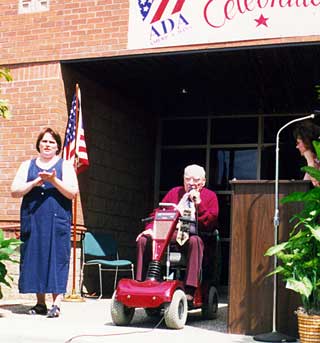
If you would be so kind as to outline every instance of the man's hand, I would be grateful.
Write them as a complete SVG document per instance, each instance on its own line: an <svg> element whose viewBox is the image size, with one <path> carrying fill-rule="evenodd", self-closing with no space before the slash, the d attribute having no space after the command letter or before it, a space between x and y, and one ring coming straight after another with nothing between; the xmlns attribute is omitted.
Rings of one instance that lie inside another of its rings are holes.
<svg viewBox="0 0 320 343"><path fill-rule="evenodd" d="M198 205L201 202L200 193L197 189L191 189L189 193L189 199L194 202L194 203Z"/></svg>
<svg viewBox="0 0 320 343"><path fill-rule="evenodd" d="M153 235L153 231L152 229L148 229L143 231L137 236L136 241L138 241L138 240L141 236L146 235L152 237Z"/></svg>

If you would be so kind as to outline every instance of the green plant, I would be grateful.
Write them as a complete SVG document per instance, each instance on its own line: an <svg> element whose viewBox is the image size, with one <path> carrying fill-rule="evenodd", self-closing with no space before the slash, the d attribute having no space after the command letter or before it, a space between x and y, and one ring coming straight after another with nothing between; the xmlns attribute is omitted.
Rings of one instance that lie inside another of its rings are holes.
<svg viewBox="0 0 320 343"><path fill-rule="evenodd" d="M16 263L20 262L10 257L16 251L17 247L21 244L20 240L14 238L6 239L2 230L0 228L0 300L3 296L1 289L1 284L5 284L7 286L11 287L8 278L11 282L14 279L9 275L8 274L7 269L5 263L2 261L8 261Z"/></svg>
<svg viewBox="0 0 320 343"><path fill-rule="evenodd" d="M1 288L1 284L5 284L6 286L11 287L8 280L12 281L13 279L8 273L5 263L2 261L8 261L16 263L20 261L15 260L10 257L15 251L18 246L22 243L20 240L12 238L10 239L6 239L2 230L0 228L0 300L3 296ZM0 117L7 119L11 116L8 105L8 101L0 98ZM0 71L0 80L4 79L8 82L12 81L12 77L8 68L2 68Z"/></svg>
<svg viewBox="0 0 320 343"><path fill-rule="evenodd" d="M11 115L9 108L8 101L5 99L0 99L0 117L2 117L6 119L10 117ZM12 81L12 77L10 73L9 69L5 68L1 69L0 70L0 80L3 79L4 79L8 82Z"/></svg>
<svg viewBox="0 0 320 343"><path fill-rule="evenodd" d="M320 187L316 187L305 192L295 192L288 195L282 199L281 203L298 202L303 202L303 208L301 212L294 215L290 220L294 225L287 241L278 244L269 248L265 254L267 256L276 256L279 261L279 265L269 275L277 274L281 275L286 284L286 288L290 289L300 294L303 307L303 311L309 314L320 314ZM316 179L320 181L320 171L312 167L305 166L301 169ZM313 144L315 148L318 158L320 157L320 142L314 141Z"/></svg>

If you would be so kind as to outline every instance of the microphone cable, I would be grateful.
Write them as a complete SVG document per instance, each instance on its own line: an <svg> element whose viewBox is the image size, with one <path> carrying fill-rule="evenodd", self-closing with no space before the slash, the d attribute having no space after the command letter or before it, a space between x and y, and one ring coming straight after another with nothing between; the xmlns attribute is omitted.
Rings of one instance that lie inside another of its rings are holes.
<svg viewBox="0 0 320 343"><path fill-rule="evenodd" d="M153 331L158 328L163 321L164 319L164 314L159 321L153 328L146 330L139 331L125 332L114 333L102 334L82 334L76 335L72 337L63 343L69 343L75 340L76 339L86 337L100 337L117 336L126 335L137 334L148 333Z"/></svg>

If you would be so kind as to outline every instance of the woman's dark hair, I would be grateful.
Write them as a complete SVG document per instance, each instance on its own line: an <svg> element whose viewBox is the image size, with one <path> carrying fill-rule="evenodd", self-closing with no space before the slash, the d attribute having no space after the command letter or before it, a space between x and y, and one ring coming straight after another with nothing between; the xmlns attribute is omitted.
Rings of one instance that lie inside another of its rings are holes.
<svg viewBox="0 0 320 343"><path fill-rule="evenodd" d="M309 149L315 153L315 150L313 146L312 141L317 140L319 140L320 134L320 127L314 124L310 121L306 121L296 125L293 131L293 135L295 139L295 140L300 139L302 140L307 149Z"/></svg>
<svg viewBox="0 0 320 343"><path fill-rule="evenodd" d="M60 153L62 145L61 138L60 134L52 129L50 128L44 128L40 133L38 136L36 143L36 148L39 153L40 151L40 147L39 149L40 142L45 134L48 133L50 133L56 142L58 147L56 154L57 155Z"/></svg>

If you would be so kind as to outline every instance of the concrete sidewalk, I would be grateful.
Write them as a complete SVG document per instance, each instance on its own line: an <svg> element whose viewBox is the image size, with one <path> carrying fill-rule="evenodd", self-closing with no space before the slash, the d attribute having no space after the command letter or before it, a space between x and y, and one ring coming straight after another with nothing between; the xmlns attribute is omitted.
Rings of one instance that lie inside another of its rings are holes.
<svg viewBox="0 0 320 343"><path fill-rule="evenodd" d="M35 304L29 300L4 302L0 302L0 311L2 315L0 319L0 339L1 343L71 343L98 343L102 342L115 343L123 343L132 340L141 343L162 343L175 338L181 342L186 341L225 343L237 342L241 343L256 342L249 336L226 334L226 327L227 304L220 303L218 319L209 321L202 321L200 311L189 312L186 326L180 330L167 329L163 322L157 327L158 321L148 318L142 309L137 309L131 325L127 327L118 327L112 324L110 312L110 299L86 299L86 302L63 302L61 308L62 313L59 318L50 319L42 316L31 316L24 313Z"/></svg>

